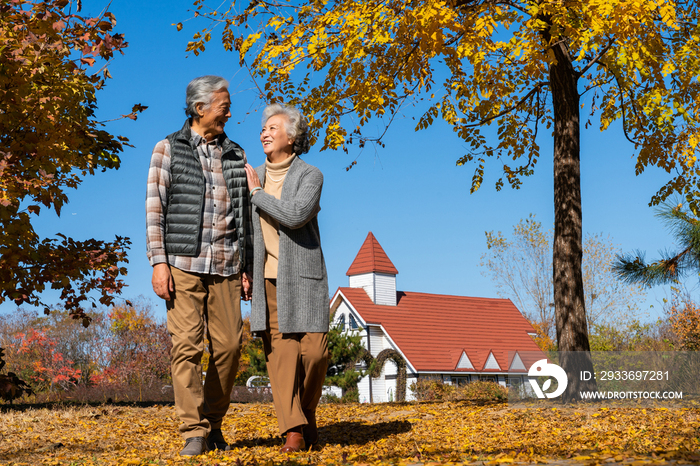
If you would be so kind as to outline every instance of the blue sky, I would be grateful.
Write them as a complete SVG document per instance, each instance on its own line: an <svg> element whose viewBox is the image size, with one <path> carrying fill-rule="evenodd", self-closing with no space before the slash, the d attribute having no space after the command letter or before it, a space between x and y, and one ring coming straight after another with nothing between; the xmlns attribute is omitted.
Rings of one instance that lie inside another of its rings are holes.
<svg viewBox="0 0 700 466"><path fill-rule="evenodd" d="M542 157L533 176L526 179L518 191L506 186L500 193L493 187L500 173L496 162L487 165L485 182L476 194L469 193L474 166L456 167L455 162L467 149L446 125L437 123L422 132L414 132L413 113L397 118L386 139L386 148L350 148L350 153L319 151L321 143L303 158L321 169L325 177L319 220L331 291L348 284L345 274L368 232L372 231L398 269L397 285L400 290L497 298L496 290L478 265L481 254L486 250L485 231L495 230L510 235L513 225L533 212L546 229L553 225L553 190L550 140L540 139ZM44 211L35 223L39 235L50 236L60 232L78 239L96 238L110 240L116 235L127 236L133 241L123 297L131 299L141 295L152 300L156 316L165 317L164 304L150 289L151 268L145 255L145 185L151 151L156 142L183 126L185 86L192 78L207 74L221 75L231 82L232 116L226 127L227 135L246 149L250 163L257 166L265 160L258 140L262 103L245 69L239 68L237 54L226 51L213 39L207 51L197 57L184 51L188 40L205 23L200 20L184 21L192 16L190 0L150 1L114 0L110 8L117 18L116 31L124 34L130 46L108 66L113 78L98 95L99 119L108 120L130 112L131 105L140 103L149 107L136 121L124 120L107 124L108 131L128 137L136 148L125 148L121 168L88 178L76 191L69 192L70 203L64 207L61 217ZM616 127L602 134L595 128L583 130L581 159L584 233L609 235L623 250L645 249L649 258L657 257L657 249L672 246L672 239L647 205L653 193L670 178L662 170L650 170L639 177L634 174L634 148ZM652 316L659 312L666 289L651 289L645 307L653 305ZM107 2L83 0L84 13L97 14ZM179 33L172 23L184 22L185 28ZM358 163L348 172L344 168L357 158ZM0 310L9 311L14 307L4 302Z"/></svg>

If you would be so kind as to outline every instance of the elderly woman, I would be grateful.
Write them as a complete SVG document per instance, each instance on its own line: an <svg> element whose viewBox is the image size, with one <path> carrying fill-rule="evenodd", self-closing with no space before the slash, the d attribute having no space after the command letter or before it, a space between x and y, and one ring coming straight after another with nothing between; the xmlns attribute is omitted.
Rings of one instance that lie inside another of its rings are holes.
<svg viewBox="0 0 700 466"><path fill-rule="evenodd" d="M266 158L265 163L255 169L249 165L245 167L251 196L254 239L254 261L251 330L262 336L274 402L281 434L287 437L281 452L295 452L315 444L318 438L315 414L327 368L327 334L329 327L329 299L326 268L321 247L317 216L324 177L318 169L304 162L299 155L309 151L308 127L302 114L294 107L272 104L263 111L263 126L260 138Z"/></svg>

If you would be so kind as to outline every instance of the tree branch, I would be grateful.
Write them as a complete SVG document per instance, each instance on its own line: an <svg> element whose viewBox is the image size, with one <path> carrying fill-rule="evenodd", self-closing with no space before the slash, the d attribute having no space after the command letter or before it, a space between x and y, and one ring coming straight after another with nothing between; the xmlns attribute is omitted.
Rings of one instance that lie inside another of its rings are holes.
<svg viewBox="0 0 700 466"><path fill-rule="evenodd" d="M497 114L482 120L476 123L463 126L467 128L482 126L487 123L507 114L521 106L521 105L536 93L543 87L549 85L544 82L540 82L519 101L519 102Z"/></svg>
<svg viewBox="0 0 700 466"><path fill-rule="evenodd" d="M594 64L598 63L600 59L607 51L611 49L615 42L614 40L610 40L609 44L607 45L582 68L577 74L577 78L583 76Z"/></svg>
<svg viewBox="0 0 700 466"><path fill-rule="evenodd" d="M521 12L525 14L530 14L527 10L523 8L516 2L508 0L455 0L450 4L455 8L462 8L471 7L475 6L488 4L493 5L504 5L512 8Z"/></svg>

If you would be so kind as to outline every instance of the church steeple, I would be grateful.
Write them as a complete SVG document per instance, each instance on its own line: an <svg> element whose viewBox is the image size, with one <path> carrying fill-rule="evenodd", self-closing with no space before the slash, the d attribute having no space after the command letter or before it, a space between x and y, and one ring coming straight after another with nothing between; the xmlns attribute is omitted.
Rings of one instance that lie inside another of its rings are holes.
<svg viewBox="0 0 700 466"><path fill-rule="evenodd" d="M355 288L363 288L375 304L396 306L396 277L398 271L374 236L372 232L369 232L354 261L346 273L349 277L349 286Z"/></svg>

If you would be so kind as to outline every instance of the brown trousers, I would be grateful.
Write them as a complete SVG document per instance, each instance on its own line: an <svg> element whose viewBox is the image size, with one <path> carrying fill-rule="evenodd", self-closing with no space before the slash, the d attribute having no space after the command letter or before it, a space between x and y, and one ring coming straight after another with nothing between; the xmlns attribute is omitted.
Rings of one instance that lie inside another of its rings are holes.
<svg viewBox="0 0 700 466"><path fill-rule="evenodd" d="M230 404L230 397L238 367L242 337L242 323L240 306L241 292L241 281L240 274L228 277L191 273L170 267L175 289L174 297L167 304L167 326L172 339L171 366L176 411L182 422L179 429L184 438L207 436L211 429L219 429ZM201 361L204 350L205 321L209 347L210 357L205 379L203 384Z"/></svg>
<svg viewBox="0 0 700 466"><path fill-rule="evenodd" d="M265 279L265 288L267 299L267 330L263 335L263 340L268 372L273 395L273 400L279 424L280 434L284 434L292 428L308 424L306 415L315 412L321 395L327 369L328 350L327 333L293 333L283 334L278 331L276 280Z"/></svg>

